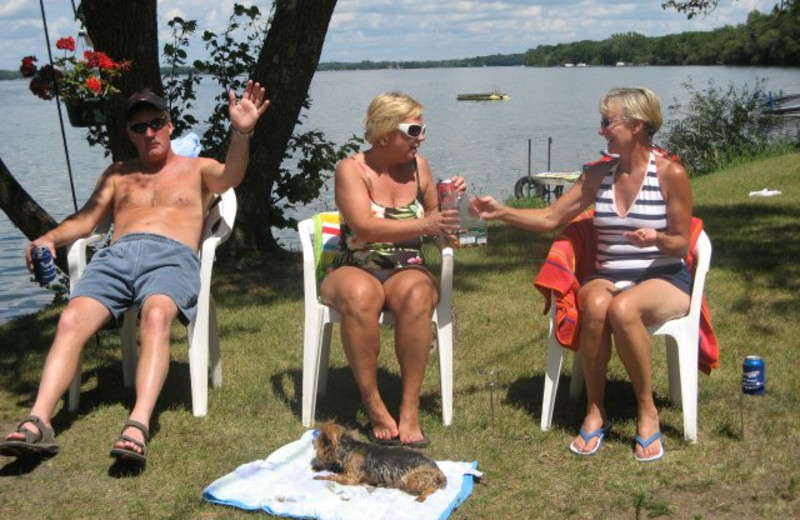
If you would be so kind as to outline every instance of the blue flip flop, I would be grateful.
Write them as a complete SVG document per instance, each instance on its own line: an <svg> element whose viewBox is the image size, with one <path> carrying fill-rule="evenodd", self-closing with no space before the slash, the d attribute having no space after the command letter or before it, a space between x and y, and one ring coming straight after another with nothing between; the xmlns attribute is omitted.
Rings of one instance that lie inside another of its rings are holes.
<svg viewBox="0 0 800 520"><path fill-rule="evenodd" d="M597 453L603 443L605 437L608 433L611 427L611 423L607 420L601 428L597 429L588 434L582 426L579 433L586 444L597 436L598 440L594 448L587 452L581 450L574 446L574 440L569 446L570 451L576 455L581 456L591 456Z"/></svg>
<svg viewBox="0 0 800 520"><path fill-rule="evenodd" d="M646 439L645 439L638 435L635 436L636 443L640 445L644 449L648 448L655 441L661 439L661 432L659 431ZM659 452L649 457L640 457L634 452L635 459L640 462L652 462L660 459L665 455L665 451L662 440L659 446Z"/></svg>

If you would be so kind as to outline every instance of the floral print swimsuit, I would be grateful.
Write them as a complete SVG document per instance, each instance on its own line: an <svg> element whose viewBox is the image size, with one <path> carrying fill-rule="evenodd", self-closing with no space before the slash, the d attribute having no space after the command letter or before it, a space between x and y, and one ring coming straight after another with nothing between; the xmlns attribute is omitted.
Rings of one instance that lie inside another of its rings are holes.
<svg viewBox="0 0 800 520"><path fill-rule="evenodd" d="M366 270L383 281L397 270L410 267L419 267L425 265L421 250L422 244L422 237L395 242L360 242L342 215L341 220L341 237L339 243L340 250L332 263L332 267L355 266ZM420 219L424 217L424 211L418 173L415 169L415 179L417 187L416 198L407 205L396 207L385 207L373 201L370 194L371 211L374 217L387 219L400 220ZM361 167L366 168L361 162L356 161Z"/></svg>

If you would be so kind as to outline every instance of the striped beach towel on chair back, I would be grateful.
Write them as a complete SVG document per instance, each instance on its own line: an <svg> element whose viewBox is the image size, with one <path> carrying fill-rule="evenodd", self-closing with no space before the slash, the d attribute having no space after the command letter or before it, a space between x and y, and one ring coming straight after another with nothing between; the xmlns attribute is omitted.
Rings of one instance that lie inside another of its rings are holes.
<svg viewBox="0 0 800 520"><path fill-rule="evenodd" d="M340 227L339 212L323 212L315 215L313 218L315 226L314 239L314 244L316 272L316 277L318 282L322 279L333 260L339 251Z"/></svg>

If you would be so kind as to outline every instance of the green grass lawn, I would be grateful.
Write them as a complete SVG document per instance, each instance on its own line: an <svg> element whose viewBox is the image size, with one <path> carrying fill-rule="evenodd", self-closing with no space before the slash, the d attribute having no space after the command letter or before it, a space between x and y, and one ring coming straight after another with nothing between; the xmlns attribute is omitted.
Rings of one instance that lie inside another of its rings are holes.
<svg viewBox="0 0 800 520"><path fill-rule="evenodd" d="M428 452L437 459L476 461L486 477L451 519L605 518L800 518L800 379L797 375L800 358L800 156L796 153L746 164L693 180L694 214L702 218L715 250L706 286L714 326L721 346L721 367L710 376L700 375L698 444L683 442L681 410L670 403L662 339L653 341L654 386L667 453L662 461L647 465L635 462L632 455L635 411L632 389L616 356L610 367L607 408L615 427L598 456L580 460L566 449L583 419L583 403L568 400L570 356L561 383L551 432L539 430L547 332L542 298L531 283L554 236L535 235L500 225L489 227L489 246L457 250L455 279L455 404L453 425L442 426L436 362L433 356L423 391L421 421L433 443ZM185 330L175 326L172 367L151 426L150 459L145 473L134 477L114 474L108 452L131 406L133 396L122 388L119 340L115 331L104 332L84 350L82 405L75 415L60 409L53 419L62 453L37 465L0 457L0 518L250 518L267 516L205 503L200 497L205 486L243 463L261 458L304 433L299 418L303 331L302 268L297 253L276 260L228 255L216 267L214 286L222 338L223 387L210 390L208 417L192 417ZM60 308L55 306L0 327L0 427L6 432L30 409ZM317 404L317 420L333 418L354 428L367 423L335 329L328 397ZM741 396L741 363L747 354L759 354L766 360L767 393L764 397ZM391 346L391 330L385 330L380 378L387 404L398 405L400 381ZM783 190L778 198L749 198L748 192L765 188Z"/></svg>

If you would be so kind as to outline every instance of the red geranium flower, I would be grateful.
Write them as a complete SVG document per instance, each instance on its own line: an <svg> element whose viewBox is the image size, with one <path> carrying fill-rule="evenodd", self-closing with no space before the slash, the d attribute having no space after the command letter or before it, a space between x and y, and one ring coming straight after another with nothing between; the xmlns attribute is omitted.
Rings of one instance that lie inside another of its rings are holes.
<svg viewBox="0 0 800 520"><path fill-rule="evenodd" d="M86 87L98 94L101 92L102 86L101 81L96 77L91 77L86 80Z"/></svg>
<svg viewBox="0 0 800 520"><path fill-rule="evenodd" d="M88 67L99 68L102 70L110 70L119 68L119 65L105 53L100 51L85 51L84 56Z"/></svg>
<svg viewBox="0 0 800 520"><path fill-rule="evenodd" d="M20 68L20 72L23 77L33 77L37 70L35 63L38 59L34 56L27 56L22 59Z"/></svg>
<svg viewBox="0 0 800 520"><path fill-rule="evenodd" d="M73 52L75 51L75 40L71 37L63 37L57 41L56 46L57 49L67 50Z"/></svg>
<svg viewBox="0 0 800 520"><path fill-rule="evenodd" d="M55 86L63 77L60 71L51 67L50 65L46 65L39 69L31 81L29 87L32 92L38 97L45 100L51 100L55 93Z"/></svg>

